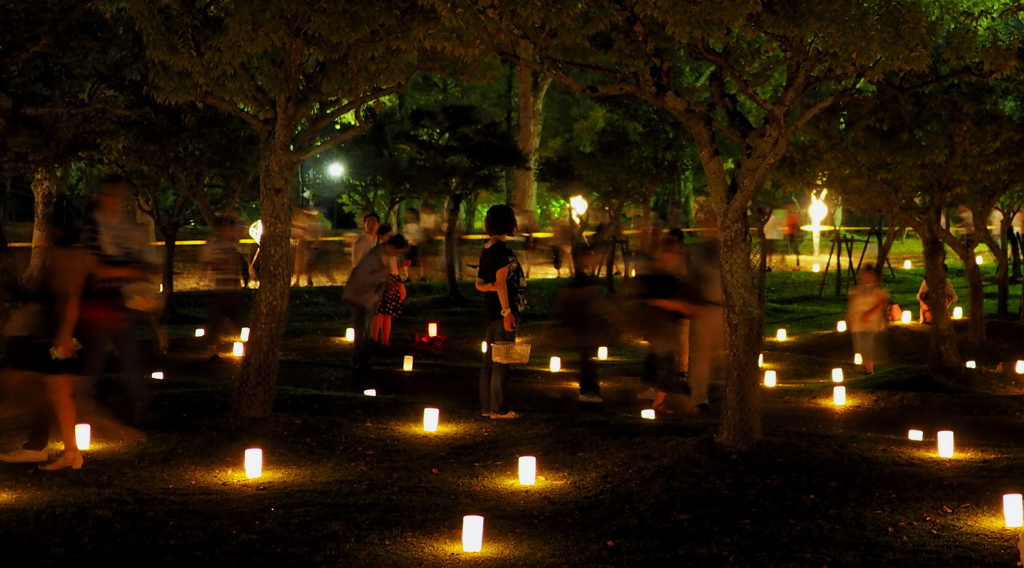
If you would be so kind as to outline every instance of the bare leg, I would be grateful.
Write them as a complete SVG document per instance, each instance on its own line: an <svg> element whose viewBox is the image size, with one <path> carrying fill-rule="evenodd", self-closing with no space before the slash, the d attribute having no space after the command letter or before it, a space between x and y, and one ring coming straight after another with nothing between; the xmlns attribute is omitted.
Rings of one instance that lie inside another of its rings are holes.
<svg viewBox="0 0 1024 568"><path fill-rule="evenodd" d="M52 470L61 469L69 466L77 469L82 466L82 456L76 443L75 430L76 415L74 403L72 396L74 376L69 375L46 375L44 381L48 397L53 407L59 426L64 446L64 452L54 461L39 468L45 470Z"/></svg>
<svg viewBox="0 0 1024 568"><path fill-rule="evenodd" d="M390 346L390 338L391 330L392 316L382 315L384 316L377 316L381 319L382 333L382 343L386 346Z"/></svg>
<svg viewBox="0 0 1024 568"><path fill-rule="evenodd" d="M373 317L371 327L371 337L374 342L378 341L379 334L384 316L380 314L375 314Z"/></svg>

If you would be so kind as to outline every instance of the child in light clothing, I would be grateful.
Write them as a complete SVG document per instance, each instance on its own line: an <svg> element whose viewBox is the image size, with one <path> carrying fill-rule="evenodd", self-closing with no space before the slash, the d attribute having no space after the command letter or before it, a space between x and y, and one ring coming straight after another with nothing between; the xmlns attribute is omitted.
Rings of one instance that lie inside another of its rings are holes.
<svg viewBox="0 0 1024 568"><path fill-rule="evenodd" d="M877 334L886 328L885 314L889 301L889 295L880 285L878 276L873 267L869 265L859 275L859 284L849 292L847 320L853 340L854 351L861 354L866 371L870 374L874 370L876 339Z"/></svg>

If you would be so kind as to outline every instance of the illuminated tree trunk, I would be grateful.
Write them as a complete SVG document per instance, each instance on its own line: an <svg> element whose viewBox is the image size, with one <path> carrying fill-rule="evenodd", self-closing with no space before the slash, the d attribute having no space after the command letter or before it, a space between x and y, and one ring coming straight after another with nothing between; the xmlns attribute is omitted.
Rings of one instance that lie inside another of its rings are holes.
<svg viewBox="0 0 1024 568"><path fill-rule="evenodd" d="M962 367L955 333L946 306L946 277L942 269L945 258L945 249L941 240L934 232L922 226L914 227L921 239L925 263L925 277L928 284L929 292L926 301L932 316L932 330L929 348L929 367L936 369L949 369Z"/></svg>
<svg viewBox="0 0 1024 568"><path fill-rule="evenodd" d="M522 65L516 66L518 85L518 120L516 126L516 138L519 148L527 159L527 169L513 169L513 183L512 206L518 211L536 212L536 185L534 176L537 157L536 151L539 144L542 121L543 98L551 82L549 78L541 77L535 72Z"/></svg>
<svg viewBox="0 0 1024 568"><path fill-rule="evenodd" d="M719 226L722 285L725 303L725 340L727 353L725 373L725 396L722 419L718 440L726 447L735 451L747 450L762 438L759 378L757 359L763 344L764 312L756 274L750 263L751 238L745 209L735 207L720 215Z"/></svg>
<svg viewBox="0 0 1024 568"><path fill-rule="evenodd" d="M459 301L463 299L458 289L457 269L456 265L458 250L458 222L459 214L464 197L462 193L457 192L450 195L446 215L447 220L446 225L444 249L445 253L445 272L448 296L453 301Z"/></svg>
<svg viewBox="0 0 1024 568"><path fill-rule="evenodd" d="M291 180L297 165L287 149L287 143L274 139L264 148L260 165L260 212L263 229L260 245L260 280L253 307L251 323L252 332L248 343L232 405L233 414L238 418L265 417L271 413L275 394L281 340L287 317L290 278L294 256L289 242L291 214Z"/></svg>
<svg viewBox="0 0 1024 568"><path fill-rule="evenodd" d="M41 275L45 258L46 247L50 239L50 222L56 200L63 191L62 180L53 169L38 168L31 186L34 198L34 215L32 245L30 263L22 279L29 288L34 288Z"/></svg>
<svg viewBox="0 0 1024 568"><path fill-rule="evenodd" d="M967 279L969 291L969 307L968 338L972 346L978 347L984 344L986 340L984 304L984 285L981 271L974 258L973 250L972 248L963 260L965 273Z"/></svg>

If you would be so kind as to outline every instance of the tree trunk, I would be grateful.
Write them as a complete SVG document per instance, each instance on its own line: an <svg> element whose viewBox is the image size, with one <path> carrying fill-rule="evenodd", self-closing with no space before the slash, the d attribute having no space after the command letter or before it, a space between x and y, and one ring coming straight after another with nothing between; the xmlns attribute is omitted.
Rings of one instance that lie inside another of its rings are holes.
<svg viewBox="0 0 1024 568"><path fill-rule="evenodd" d="M919 230L925 261L925 275L929 290L927 302L932 315L932 330L929 349L929 367L936 369L952 369L961 367L961 359L954 330L946 306L946 283L947 279L942 267L945 259L945 249L941 240L932 231Z"/></svg>
<svg viewBox="0 0 1024 568"><path fill-rule="evenodd" d="M458 240L458 222L461 205L464 199L464 195L460 193L452 193L448 199L447 221L445 237L445 268L448 296L452 301L459 301L463 299L458 288L457 272L456 268Z"/></svg>
<svg viewBox="0 0 1024 568"><path fill-rule="evenodd" d="M1012 278L1015 282L1021 278L1021 243L1011 226L1010 232L1007 235L1008 242L1010 243L1012 254Z"/></svg>
<svg viewBox="0 0 1024 568"><path fill-rule="evenodd" d="M762 436L759 378L757 360L763 344L764 312L757 286L757 279L750 264L751 240L745 208L729 208L726 213L719 212L720 254L722 284L725 306L725 336L727 355L725 374L725 396L722 420L718 438L719 442L732 451L744 451L753 446Z"/></svg>
<svg viewBox="0 0 1024 568"><path fill-rule="evenodd" d="M293 252L290 245L291 205L292 189L291 180L297 165L287 149L287 143L275 140L267 144L273 145L263 150L260 162L260 211L263 229L260 245L260 280L253 307L250 339L246 346L246 353L232 403L232 412L237 418L267 417L272 411L279 365L280 343L287 317L289 298L289 286L293 263Z"/></svg>
<svg viewBox="0 0 1024 568"><path fill-rule="evenodd" d="M896 226L887 226L884 240L880 239L878 250L878 255L875 269L880 279L884 271L885 265L888 260L888 256L895 241L898 235L903 232L901 228Z"/></svg>
<svg viewBox="0 0 1024 568"><path fill-rule="evenodd" d="M551 81L523 65L517 65L516 69L518 82L518 120L516 126L516 138L518 146L527 160L528 169L513 169L513 183L512 206L518 212L529 212L536 214L536 195L535 168L537 161L537 148L539 144L542 120L543 99Z"/></svg>
<svg viewBox="0 0 1024 568"><path fill-rule="evenodd" d="M970 308L968 330L968 339L973 347L979 347L985 343L986 339L984 304L984 286L982 274L980 268L975 261L974 249L970 248L963 259L965 273L969 289L969 304Z"/></svg>
<svg viewBox="0 0 1024 568"><path fill-rule="evenodd" d="M176 244L176 238L181 225L177 223L164 224L160 226L161 233L164 240L164 260L162 268L162 287L164 298L164 308L161 317L161 321L167 321L176 314L174 303L174 275Z"/></svg>
<svg viewBox="0 0 1024 568"><path fill-rule="evenodd" d="M38 282L42 272L46 248L50 240L50 222L56 200L63 191L63 187L60 176L51 168L38 168L31 186L34 198L34 215L32 245L30 263L22 278L27 288L34 288Z"/></svg>
<svg viewBox="0 0 1024 568"><path fill-rule="evenodd" d="M986 231L982 236L983 241L992 253L997 262L996 280L997 290L997 317L1004 317L1009 315L1008 307L1009 291L1009 265L1008 252L1011 247L1010 243L1013 237L1011 226L1008 233L1005 226L1001 226L1000 231L1005 236L1001 245Z"/></svg>

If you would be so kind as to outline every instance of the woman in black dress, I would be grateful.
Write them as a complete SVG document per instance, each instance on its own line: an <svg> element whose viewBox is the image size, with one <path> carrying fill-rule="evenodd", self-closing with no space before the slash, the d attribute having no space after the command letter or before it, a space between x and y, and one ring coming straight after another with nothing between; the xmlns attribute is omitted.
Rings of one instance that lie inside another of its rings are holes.
<svg viewBox="0 0 1024 568"><path fill-rule="evenodd" d="M514 211L506 205L496 205L489 209L485 218L485 229L490 238L485 245L480 257L476 289L484 293L486 326L485 337L488 349L484 354L480 377L481 415L495 419L518 418L518 414L509 410L505 394L508 365L492 362L491 345L496 341L515 341L520 314L525 306L525 290L526 280L515 254L504 239L515 234L517 227Z"/></svg>

